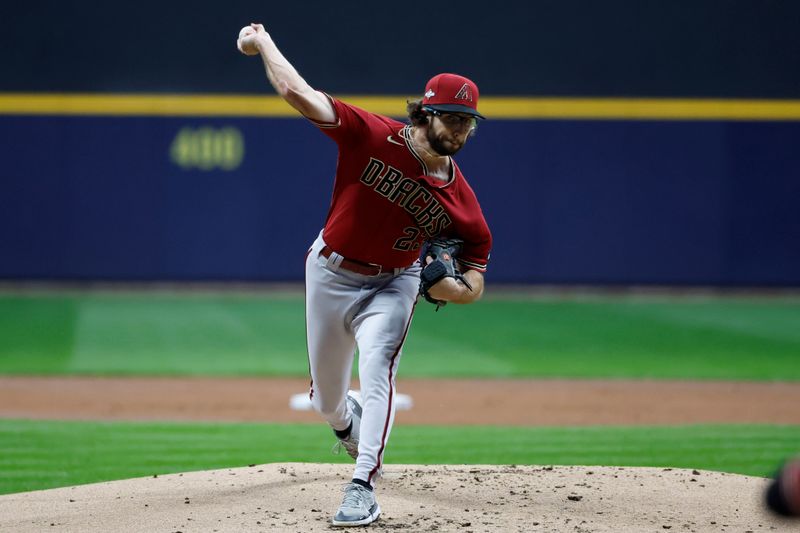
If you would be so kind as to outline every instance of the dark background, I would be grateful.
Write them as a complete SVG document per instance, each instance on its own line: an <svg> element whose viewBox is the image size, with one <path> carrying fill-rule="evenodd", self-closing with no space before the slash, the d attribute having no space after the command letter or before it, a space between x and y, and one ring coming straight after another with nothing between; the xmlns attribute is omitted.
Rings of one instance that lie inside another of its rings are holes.
<svg viewBox="0 0 800 533"><path fill-rule="evenodd" d="M0 93L19 92L273 94L258 59L241 56L234 47L239 28L253 20L263 22L285 54L313 86L335 94L382 94L417 96L428 77L443 70L469 75L480 85L482 96L545 96L792 99L800 98L800 3L772 1L539 1L527 2L474 2L417 4L389 7L366 2L334 3L311 1L292 7L269 2L194 2L68 3L51 1L3 7L0 27ZM489 282L754 286L800 286L800 123L796 121L519 120L488 120L457 159L479 197L495 238ZM302 278L302 256L326 218L336 158L335 145L300 118L24 116L0 115L0 278L15 280L217 280L294 281ZM236 171L181 169L169 161L169 147L179 130L185 127L236 127L245 136L246 158Z"/></svg>
<svg viewBox="0 0 800 533"><path fill-rule="evenodd" d="M32 3L14 3L4 6L0 24L0 91L114 91L250 93L263 90L262 73L247 58L231 55L238 29L251 22L262 22L296 68L330 92L356 94L416 94L432 73L451 70L478 78L485 95L527 95L789 98L800 97L800 36L800 3L780 0L607 0L603 2L556 0L393 4L310 0L302 3L231 0L224 2L199 1L71 2L48 0Z"/></svg>

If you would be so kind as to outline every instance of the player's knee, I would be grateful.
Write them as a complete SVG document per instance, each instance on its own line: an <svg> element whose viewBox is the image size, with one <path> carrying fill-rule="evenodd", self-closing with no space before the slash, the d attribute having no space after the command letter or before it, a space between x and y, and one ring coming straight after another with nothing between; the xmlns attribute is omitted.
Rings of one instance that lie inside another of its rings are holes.
<svg viewBox="0 0 800 533"><path fill-rule="evenodd" d="M345 402L334 401L324 398L317 394L312 399L312 406L316 412L318 412L325 420L334 420L343 418L346 412Z"/></svg>

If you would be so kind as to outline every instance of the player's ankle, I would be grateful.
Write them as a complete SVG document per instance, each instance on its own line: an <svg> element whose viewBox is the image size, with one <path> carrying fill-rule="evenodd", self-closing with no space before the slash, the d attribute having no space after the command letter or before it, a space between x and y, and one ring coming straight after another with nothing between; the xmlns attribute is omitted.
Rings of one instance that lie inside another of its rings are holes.
<svg viewBox="0 0 800 533"><path fill-rule="evenodd" d="M350 435L352 430L353 422L351 421L349 426L344 430L338 430L334 429L334 432L337 438L341 440L346 440Z"/></svg>
<svg viewBox="0 0 800 533"><path fill-rule="evenodd" d="M369 490L369 491L373 491L373 488L369 482L356 478L352 478L352 483L356 484L365 488Z"/></svg>

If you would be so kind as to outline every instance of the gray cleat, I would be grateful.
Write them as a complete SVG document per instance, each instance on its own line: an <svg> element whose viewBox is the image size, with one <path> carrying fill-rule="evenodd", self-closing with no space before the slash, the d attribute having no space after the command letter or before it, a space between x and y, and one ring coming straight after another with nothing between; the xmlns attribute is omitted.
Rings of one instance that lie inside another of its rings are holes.
<svg viewBox="0 0 800 533"><path fill-rule="evenodd" d="M336 454L340 453L342 448L355 460L358 458L358 448L360 432L360 426L362 411L359 394L353 391L347 391L346 401L350 409L352 416L352 426L350 435L344 439L339 439L333 449Z"/></svg>
<svg viewBox="0 0 800 533"><path fill-rule="evenodd" d="M344 487L345 495L342 503L332 521L332 525L345 527L354 526L361 526L369 524L377 520L381 512L373 491L355 483L350 483Z"/></svg>

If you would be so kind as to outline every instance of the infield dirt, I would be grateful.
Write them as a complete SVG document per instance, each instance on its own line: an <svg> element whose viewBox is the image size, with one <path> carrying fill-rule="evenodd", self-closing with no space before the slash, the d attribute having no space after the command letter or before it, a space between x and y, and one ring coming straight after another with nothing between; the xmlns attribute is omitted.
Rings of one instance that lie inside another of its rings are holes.
<svg viewBox="0 0 800 533"><path fill-rule="evenodd" d="M453 466L387 465L377 497L384 513L368 531L515 532L716 532L797 531L797 524L769 516L760 505L766 479L713 472L670 469L603 467ZM0 496L0 530L21 533L46 531L117 532L229 532L256 531L308 532L333 531L329 518L341 501L341 489L351 474L351 465L303 464L266 464L245 468L177 474Z"/></svg>
<svg viewBox="0 0 800 533"><path fill-rule="evenodd" d="M755 423L800 424L800 382L755 382L583 380L463 380L401 379L398 383L398 392L410 395L414 403L412 410L398 412L396 424L467 425L612 425L715 423ZM0 375L0 417L42 419L242 421L277 422L320 422L319 416L309 411L294 411L289 408L289 396L309 391L308 379L243 378L12 377Z"/></svg>

